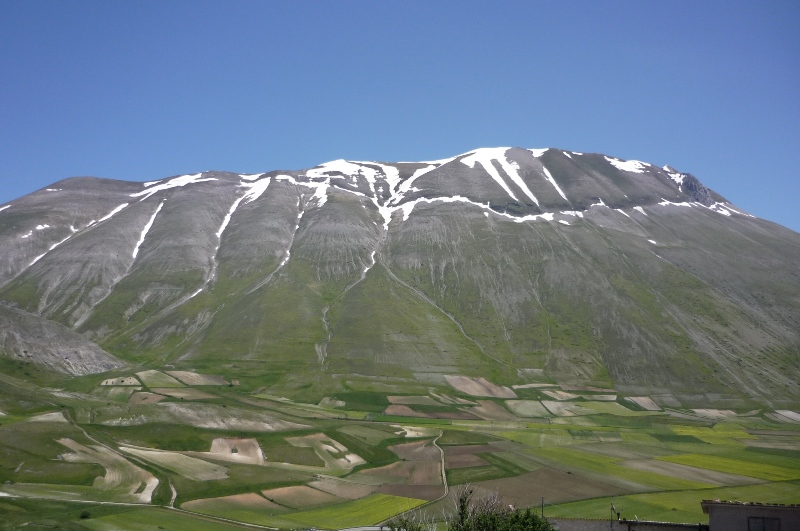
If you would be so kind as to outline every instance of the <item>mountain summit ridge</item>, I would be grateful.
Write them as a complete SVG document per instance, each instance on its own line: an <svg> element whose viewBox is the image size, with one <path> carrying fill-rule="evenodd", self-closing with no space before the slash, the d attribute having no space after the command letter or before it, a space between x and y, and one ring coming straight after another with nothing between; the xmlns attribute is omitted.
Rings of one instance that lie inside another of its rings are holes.
<svg viewBox="0 0 800 531"><path fill-rule="evenodd" d="M272 373L278 387L291 395L313 380L323 389L340 385L342 376L354 372L439 383L446 374L483 375L488 369L500 383L526 383L534 374L549 381L653 390L685 396L730 395L731 400L773 400L798 393L791 384L800 373L797 360L800 301L800 235L749 215L689 174L643 162L555 149L482 148L438 161L399 163L335 160L304 170L245 174L211 171L140 183L88 178L69 178L0 207L0 303L71 328L120 359L142 364L230 362Z"/></svg>

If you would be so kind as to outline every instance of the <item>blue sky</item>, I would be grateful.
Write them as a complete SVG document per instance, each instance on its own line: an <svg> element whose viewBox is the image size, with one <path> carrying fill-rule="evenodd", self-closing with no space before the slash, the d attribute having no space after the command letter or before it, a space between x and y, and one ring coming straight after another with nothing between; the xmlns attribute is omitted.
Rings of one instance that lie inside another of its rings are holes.
<svg viewBox="0 0 800 531"><path fill-rule="evenodd" d="M800 231L800 174L800 3L793 1L503 1L237 1L0 1L0 204L69 176L84 175L143 181L211 169L248 172L306 168L336 158L391 161L440 159L482 146L556 147L669 165L689 173L749 212Z"/></svg>

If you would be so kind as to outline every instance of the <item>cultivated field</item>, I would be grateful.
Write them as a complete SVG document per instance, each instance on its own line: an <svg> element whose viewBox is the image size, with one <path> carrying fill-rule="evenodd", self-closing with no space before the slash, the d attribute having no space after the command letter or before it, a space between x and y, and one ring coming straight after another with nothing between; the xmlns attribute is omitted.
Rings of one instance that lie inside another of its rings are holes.
<svg viewBox="0 0 800 531"><path fill-rule="evenodd" d="M496 385L488 378L447 377L403 395L401 382L346 379L359 385L340 393L331 392L304 402L241 386L220 386L211 393L191 387L220 380L190 371L139 371L140 385L98 385L99 379L87 380L84 388L52 391L65 407L42 406L26 415L10 414L0 418L0 511L28 511L32 502L68 504L78 501L111 501L179 507L202 515L284 529L311 527L326 529L378 523L409 509L439 518L450 509L457 486L470 483L479 494L496 493L517 507L545 505L546 515L603 518L612 499L624 516L673 521L705 521L698 504L704 498L800 504L800 425L792 419L793 409L770 410L733 406L680 407L672 396L630 396L597 388L562 387L552 383L518 384L513 398L508 387ZM157 529L200 517L148 511L132 513L130 529ZM91 529L118 529L128 508L108 505L92 508ZM151 387L173 376L180 386Z"/></svg>
<svg viewBox="0 0 800 531"><path fill-rule="evenodd" d="M174 378L162 372L154 370L149 370L136 373L136 375L146 386L151 388L156 387L182 387L185 385Z"/></svg>

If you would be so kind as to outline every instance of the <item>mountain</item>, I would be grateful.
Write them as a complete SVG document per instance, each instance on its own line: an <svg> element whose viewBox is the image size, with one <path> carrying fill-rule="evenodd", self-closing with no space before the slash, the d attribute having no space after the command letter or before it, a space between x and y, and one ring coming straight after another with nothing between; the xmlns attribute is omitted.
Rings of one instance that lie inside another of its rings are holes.
<svg viewBox="0 0 800 531"><path fill-rule="evenodd" d="M123 365L221 370L250 387L310 400L341 390L357 379L385 382L387 388L447 385L445 375L482 376L497 384L555 383L661 396L664 404L780 404L800 399L800 234L745 213L690 174L637 161L552 149L484 148L439 161L387 163L337 160L310 169L249 175L212 171L142 183L83 177L66 179L0 207L0 350L13 360L31 361L68 374L100 373Z"/></svg>

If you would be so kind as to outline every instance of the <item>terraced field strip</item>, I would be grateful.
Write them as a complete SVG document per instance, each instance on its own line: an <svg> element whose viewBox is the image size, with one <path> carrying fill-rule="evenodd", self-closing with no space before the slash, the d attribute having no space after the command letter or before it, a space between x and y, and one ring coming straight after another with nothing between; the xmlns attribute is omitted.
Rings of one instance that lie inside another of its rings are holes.
<svg viewBox="0 0 800 531"><path fill-rule="evenodd" d="M152 495L158 485L159 481L155 476L140 468L110 449L99 445L88 447L66 437L57 441L73 452L62 454L62 458L67 462L96 463L105 468L106 474L97 478L92 486L72 485L59 485L39 483L17 483L0 486L0 490L13 495L68 500L93 500L129 503L150 503Z"/></svg>
<svg viewBox="0 0 800 531"><path fill-rule="evenodd" d="M655 414L661 414L660 412L640 411L635 411L625 407L617 402L605 401L588 401L581 404L582 406L590 409L597 413L602 413L612 415L628 417L651 416Z"/></svg>
<svg viewBox="0 0 800 531"><path fill-rule="evenodd" d="M663 456L656 459L680 464L762 479L771 481L800 480L800 460L796 460L798 468L789 468L762 463L741 460L718 456L702 454L683 454L679 455Z"/></svg>
<svg viewBox="0 0 800 531"><path fill-rule="evenodd" d="M705 483L662 475L656 473L638 470L620 466L620 459L611 458L567 448L543 448L531 451L534 456L542 457L568 470L585 470L607 476L615 477L643 485L663 490L677 490L710 488L714 486Z"/></svg>
<svg viewBox="0 0 800 531"><path fill-rule="evenodd" d="M100 385L103 386L138 386L142 384L136 378L132 377L118 377L104 380Z"/></svg>
<svg viewBox="0 0 800 531"><path fill-rule="evenodd" d="M522 417L550 417L551 415L545 407L537 400L506 400L506 407L516 415Z"/></svg>
<svg viewBox="0 0 800 531"><path fill-rule="evenodd" d="M370 445L376 445L384 440L396 437L398 436L396 434L370 427L354 424L356 425L346 425L336 430L356 438Z"/></svg>
<svg viewBox="0 0 800 531"><path fill-rule="evenodd" d="M169 375L179 380L187 385L194 386L224 386L229 384L221 375L208 375L185 371L164 371Z"/></svg>
<svg viewBox="0 0 800 531"><path fill-rule="evenodd" d="M402 512L407 511L425 503L424 500L375 493L361 499L320 509L295 513L283 516L287 519L294 521L302 525L334 530L343 528L359 526L374 525L389 519Z"/></svg>
<svg viewBox="0 0 800 531"><path fill-rule="evenodd" d="M256 493L246 493L222 497L193 500L182 504L181 509L236 521L268 526L272 526L284 528L294 528L296 523L282 518L290 509L274 503Z"/></svg>
<svg viewBox="0 0 800 531"><path fill-rule="evenodd" d="M267 499L281 505L295 509L311 509L323 506L336 504L348 501L324 491L304 485L298 486L285 487L267 490L262 491L262 495Z"/></svg>
<svg viewBox="0 0 800 531"><path fill-rule="evenodd" d="M499 432L496 434L509 440L518 442L533 448L558 447L576 444L577 442L564 427L553 428L539 431L505 431Z"/></svg>
<svg viewBox="0 0 800 531"><path fill-rule="evenodd" d="M151 388L152 392L176 398L188 400L201 400L218 398L217 396L197 389L189 388Z"/></svg>
<svg viewBox="0 0 800 531"><path fill-rule="evenodd" d="M625 400L633 403L645 410L650 411L662 411L661 407L658 406L651 398L646 396L640 397L626 397Z"/></svg>
<svg viewBox="0 0 800 531"><path fill-rule="evenodd" d="M98 531L115 531L119 530L134 531L148 531L156 529L171 529L175 530L188 529L195 531L223 531L234 530L241 531L244 526L211 519L201 515L196 515L182 511L168 510L153 507L133 510L111 515L80 520L79 522L82 527Z"/></svg>
<svg viewBox="0 0 800 531"><path fill-rule="evenodd" d="M157 370L149 370L136 373L136 376L147 386L151 388L156 387L184 387L184 384L172 377Z"/></svg>
<svg viewBox="0 0 800 531"><path fill-rule="evenodd" d="M445 379L452 387L464 393L472 396L501 398L510 399L517 398L516 393L509 388L504 386L499 386L489 381L482 377L474 378L464 376L452 375L446 375Z"/></svg>
<svg viewBox="0 0 800 531"><path fill-rule="evenodd" d="M195 481L205 481L223 479L228 478L228 468L214 464L176 452L156 450L127 446L121 446L120 450L133 455Z"/></svg>

